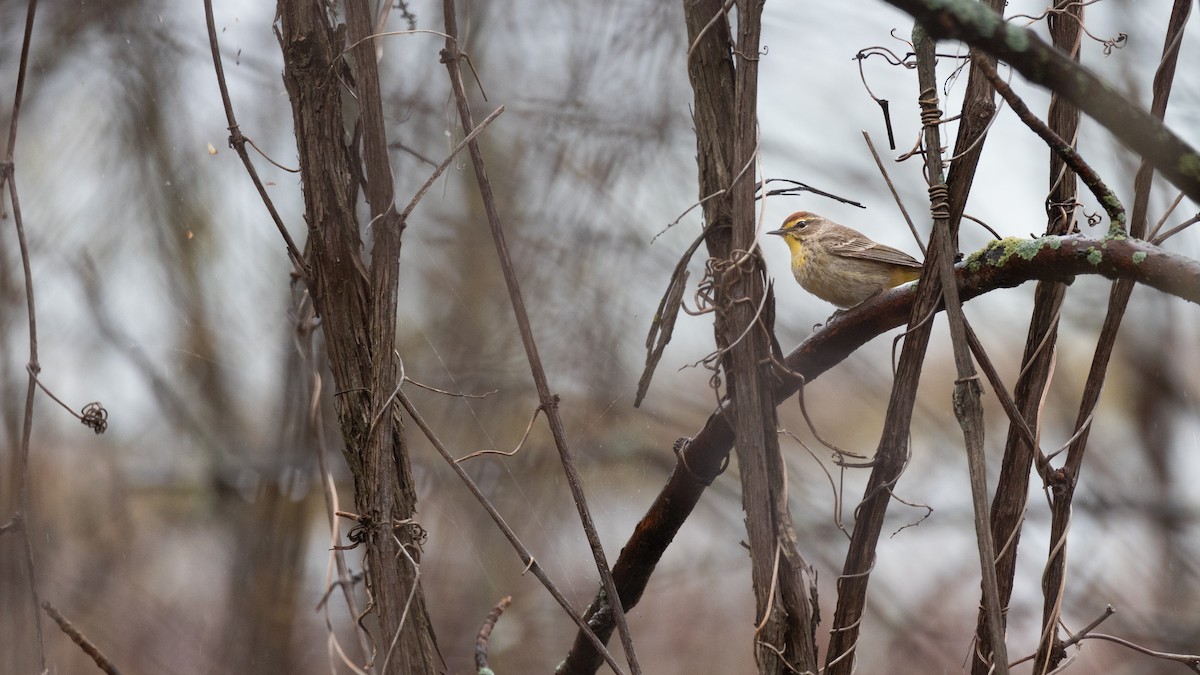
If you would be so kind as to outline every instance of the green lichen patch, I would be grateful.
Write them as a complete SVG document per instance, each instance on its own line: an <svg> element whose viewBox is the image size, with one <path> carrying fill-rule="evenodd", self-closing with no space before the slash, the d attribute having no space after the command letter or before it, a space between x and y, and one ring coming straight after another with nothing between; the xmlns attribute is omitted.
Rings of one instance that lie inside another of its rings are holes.
<svg viewBox="0 0 1200 675"><path fill-rule="evenodd" d="M1195 179L1200 179L1200 156L1195 153L1186 153L1180 157L1179 162L1180 171L1185 175Z"/></svg>
<svg viewBox="0 0 1200 675"><path fill-rule="evenodd" d="M1103 252L1093 247L1089 247L1087 257L1088 262L1093 266L1098 266L1103 259Z"/></svg>
<svg viewBox="0 0 1200 675"><path fill-rule="evenodd" d="M983 3L973 2L962 2L958 0L934 0L927 5L934 11L948 11L956 17L959 22L967 26L972 30L984 36L991 36L998 30L1003 29L1004 22L998 14L986 7Z"/></svg>
<svg viewBox="0 0 1200 675"><path fill-rule="evenodd" d="M1137 252L1132 255L1132 262L1136 265L1141 264L1147 257L1147 253L1143 252Z"/></svg>
<svg viewBox="0 0 1200 675"><path fill-rule="evenodd" d="M977 271L985 265L1001 267L1014 255L1028 261L1033 259L1044 247L1056 250L1062 245L1059 237L1043 237L1035 239L1025 239L1010 237L991 242L982 249L970 255L966 261L967 268L973 272Z"/></svg>

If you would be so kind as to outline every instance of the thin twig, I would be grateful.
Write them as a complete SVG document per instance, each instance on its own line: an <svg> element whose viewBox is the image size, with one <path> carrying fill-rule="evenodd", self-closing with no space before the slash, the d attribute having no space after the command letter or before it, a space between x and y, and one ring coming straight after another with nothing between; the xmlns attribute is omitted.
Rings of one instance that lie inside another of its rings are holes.
<svg viewBox="0 0 1200 675"><path fill-rule="evenodd" d="M460 141L445 160L437 166L431 175L416 193L408 205L400 214L400 222L405 222L422 197L452 162L459 152L471 142L505 110L504 106L500 106L491 113L485 119Z"/></svg>
<svg viewBox="0 0 1200 675"><path fill-rule="evenodd" d="M1146 236L1147 241L1156 242L1156 236L1165 224L1167 220L1181 202L1185 193L1179 192L1175 198L1161 216L1153 228L1151 228Z"/></svg>
<svg viewBox="0 0 1200 675"><path fill-rule="evenodd" d="M1048 481L1050 468L1046 457L1040 448L1035 433L1031 430L1005 385L973 328L967 322L966 327L966 336L973 355L992 387L1012 426L1015 427L1025 441L1035 451L1035 462L1039 475L1044 481Z"/></svg>
<svg viewBox="0 0 1200 675"><path fill-rule="evenodd" d="M273 165L282 170L289 173L300 173L300 168L298 167L294 169L283 165L273 159L257 146L253 139L249 137L245 137L245 140L266 160Z"/></svg>
<svg viewBox="0 0 1200 675"><path fill-rule="evenodd" d="M284 224L255 169L245 146L247 139L241 132L235 116L223 69L219 48L212 4L212 0L204 0L207 28L216 75L230 133L229 144L237 153L241 159L287 247L289 255L296 270L307 283L311 284L311 273L301 253Z"/></svg>
<svg viewBox="0 0 1200 675"><path fill-rule="evenodd" d="M696 36L689 48L686 55L686 61L690 62L692 54L699 42L721 19L725 17L737 0L727 0L722 6L720 11L715 14Z"/></svg>
<svg viewBox="0 0 1200 675"><path fill-rule="evenodd" d="M1116 613L1115 608L1108 604L1103 613L1078 632L1072 635L1062 643L1062 647L1068 647L1084 639L1090 634L1103 622Z"/></svg>
<svg viewBox="0 0 1200 675"><path fill-rule="evenodd" d="M59 625L60 629L88 655L103 672L109 675L120 675L120 671L112 663L101 651L52 606L50 602L42 602L42 607L49 616Z"/></svg>
<svg viewBox="0 0 1200 675"><path fill-rule="evenodd" d="M341 51L336 58L340 59L356 47L364 42L382 37L418 34L430 34L441 37L448 40L450 36L438 31L427 29L413 29L402 31L393 31L373 33L354 42Z"/></svg>
<svg viewBox="0 0 1200 675"><path fill-rule="evenodd" d="M923 259L926 255L926 248L913 221L903 203L890 176L877 151L868 132L863 129L862 134L882 176L886 183L921 252Z"/></svg>
<svg viewBox="0 0 1200 675"><path fill-rule="evenodd" d="M1196 654L1171 653L1152 650L1125 639L1105 634L1093 633L1083 636L1083 639L1096 639L1115 643L1141 653L1155 658L1177 662L1184 665L1194 672L1200 673L1200 655Z"/></svg>
<svg viewBox="0 0 1200 675"><path fill-rule="evenodd" d="M419 388L436 393L458 398L465 398L484 399L491 395L495 394L500 390L491 390L481 394L471 394L459 392L453 392L428 385L415 380L410 377L406 377L404 381L410 383Z"/></svg>
<svg viewBox="0 0 1200 675"><path fill-rule="evenodd" d="M1194 216L1158 235L1153 238L1152 243L1156 245L1161 245L1166 240L1200 221L1200 213Z"/></svg>
<svg viewBox="0 0 1200 675"><path fill-rule="evenodd" d="M535 420L543 410L540 406L534 411L520 440L514 449L509 452L505 452L493 449L474 452L455 460L456 464L479 456L492 454L507 457L515 456L522 448L532 430Z"/></svg>
<svg viewBox="0 0 1200 675"><path fill-rule="evenodd" d="M420 566L414 559L404 544L394 534L390 534L398 549L396 557L402 556L407 560L414 570L409 591L402 611L400 620L395 629L384 659L379 669L380 674L388 672L388 666L398 644L403 629L406 623L413 601L420 586L421 571Z"/></svg>

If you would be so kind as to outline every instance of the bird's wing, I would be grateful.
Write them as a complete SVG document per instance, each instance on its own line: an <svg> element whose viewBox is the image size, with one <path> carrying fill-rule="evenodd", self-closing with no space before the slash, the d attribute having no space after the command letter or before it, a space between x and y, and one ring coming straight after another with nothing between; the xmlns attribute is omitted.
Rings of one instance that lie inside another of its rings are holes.
<svg viewBox="0 0 1200 675"><path fill-rule="evenodd" d="M917 269L922 268L922 264L907 253L886 245L881 244L864 239L855 238L835 246L835 251L840 254L849 257L899 265Z"/></svg>

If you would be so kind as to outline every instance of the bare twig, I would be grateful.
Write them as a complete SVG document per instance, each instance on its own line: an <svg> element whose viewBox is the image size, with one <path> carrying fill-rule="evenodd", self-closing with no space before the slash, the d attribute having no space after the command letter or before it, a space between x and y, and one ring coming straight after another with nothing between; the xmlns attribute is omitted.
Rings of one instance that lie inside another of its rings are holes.
<svg viewBox="0 0 1200 675"><path fill-rule="evenodd" d="M1068 640L1063 641L1063 647L1071 646L1085 638L1095 630L1095 628L1117 612L1111 605L1107 605L1104 612L1081 630L1071 635Z"/></svg>
<svg viewBox="0 0 1200 675"><path fill-rule="evenodd" d="M388 672L388 666L397 646L417 592L420 587L420 566L411 555L407 546L392 534L391 535L397 548L397 557L403 556L413 569L412 582L401 613L401 618L394 630L391 641L382 663L378 671L384 673Z"/></svg>
<svg viewBox="0 0 1200 675"><path fill-rule="evenodd" d="M505 452L493 449L474 452L455 460L457 464L473 458L484 455L499 455L507 457L513 456L521 450L531 431L538 415L544 410L539 406L534 412L527 425L520 440L514 449L509 452Z"/></svg>
<svg viewBox="0 0 1200 675"><path fill-rule="evenodd" d="M705 26L700 30L690 45L685 58L689 61L696 47L706 34L720 21L727 18L727 14L737 1L735 0L725 0L719 11L715 13Z"/></svg>
<svg viewBox="0 0 1200 675"><path fill-rule="evenodd" d="M1092 633L1082 637L1086 639L1093 639L1111 642L1155 658L1181 663L1194 672L1200 673L1200 654L1169 653L1149 649L1125 639L1105 634Z"/></svg>
<svg viewBox="0 0 1200 675"><path fill-rule="evenodd" d="M379 32L373 33L357 40L345 48L338 56L339 59L344 56L359 45L369 40L376 40L381 37L411 35L418 34L429 34L448 39L450 37L444 33L438 31L427 29L411 29L413 30Z"/></svg>
<svg viewBox="0 0 1200 675"><path fill-rule="evenodd" d="M109 675L120 675L120 671L112 663L101 651L52 606L50 602L42 602L42 607L49 616L59 625L60 629L88 655L103 672Z"/></svg>
<svg viewBox="0 0 1200 675"><path fill-rule="evenodd" d="M968 322L966 326L966 336L973 355L983 371L1008 418L1011 426L1019 432L1027 444L1036 451L1035 462L1040 476L1046 481L1049 477L1049 469L1048 460L1040 449L1036 434L1029 427L986 352L981 342Z"/></svg>
<svg viewBox="0 0 1200 675"><path fill-rule="evenodd" d="M494 606L485 619L476 638L475 649L475 662L478 673L483 673L488 667L488 644L491 633L500 616L512 602L511 596L505 596Z"/></svg>
<svg viewBox="0 0 1200 675"><path fill-rule="evenodd" d="M1184 195L1181 191L1163 213L1153 228L1151 228L1145 238L1153 243L1161 244L1157 237L1158 233L1165 224L1168 219L1182 201Z"/></svg>
<svg viewBox="0 0 1200 675"><path fill-rule="evenodd" d="M759 192L757 199L762 199L773 196L795 196L810 193L832 199L840 203L850 205L862 209L867 208L862 203L813 187L805 183L791 179L777 178L769 178L760 182L756 188ZM773 183L786 183L788 187L761 192L765 187Z"/></svg>
<svg viewBox="0 0 1200 675"><path fill-rule="evenodd" d="M298 173L301 171L298 167L294 169L283 165L273 159L257 146L251 137L246 137L245 140L266 160L273 165L282 170L289 173Z"/></svg>
<svg viewBox="0 0 1200 675"><path fill-rule="evenodd" d="M60 399L36 376L33 366L29 364L26 369L29 375L48 397L86 426L93 428L97 434L104 433L107 427L107 411L98 402L88 403L79 414Z"/></svg>
<svg viewBox="0 0 1200 675"><path fill-rule="evenodd" d="M410 383L419 388L436 393L452 397L463 398L484 399L491 395L495 394L500 390L492 390L479 394L471 394L460 392L453 392L428 385L415 380L410 377L406 377L404 381Z"/></svg>
<svg viewBox="0 0 1200 675"><path fill-rule="evenodd" d="M217 33L212 5L212 0L204 0L204 4L210 48L212 53L215 71L230 133L229 144L239 156L287 247L289 256L296 271L305 279L306 283L310 283L311 275L307 264L284 224L255 169L245 146L248 139L241 132L235 116L223 69L217 37Z"/></svg>
<svg viewBox="0 0 1200 675"><path fill-rule="evenodd" d="M924 243L920 236L918 231L902 201L868 133L864 130L862 133L865 141L891 193L917 244L921 251L923 259L926 255L926 248Z"/></svg>
<svg viewBox="0 0 1200 675"><path fill-rule="evenodd" d="M1198 214L1188 219L1176 226L1169 229L1162 233L1155 236L1152 241L1155 245L1160 245L1167 239L1195 224L1200 221L1200 212Z"/></svg>
<svg viewBox="0 0 1200 675"><path fill-rule="evenodd" d="M456 146L442 163L437 166L431 175L415 194L409 204L400 214L400 222L405 222L422 197L451 163L458 153L471 142L499 116L504 110L504 106L500 106L490 114L465 136Z"/></svg>

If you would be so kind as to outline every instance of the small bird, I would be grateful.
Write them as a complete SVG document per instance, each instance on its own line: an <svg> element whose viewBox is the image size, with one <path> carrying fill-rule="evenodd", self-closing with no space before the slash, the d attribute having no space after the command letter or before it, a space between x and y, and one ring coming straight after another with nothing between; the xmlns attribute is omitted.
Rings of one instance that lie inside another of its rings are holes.
<svg viewBox="0 0 1200 675"><path fill-rule="evenodd" d="M850 308L888 289L919 278L923 264L902 251L876 242L859 232L812 213L802 211L790 215L779 229L767 233L782 236L791 250L791 266L794 277L803 288L814 295L843 309Z"/></svg>

